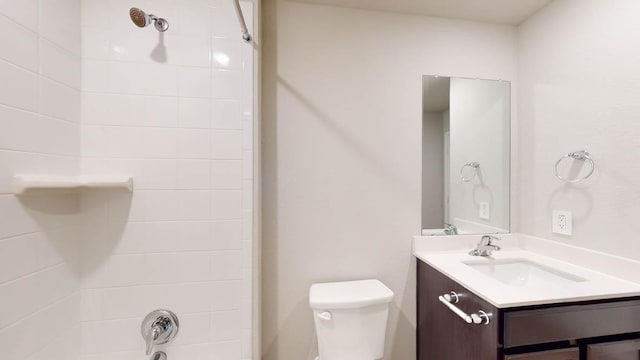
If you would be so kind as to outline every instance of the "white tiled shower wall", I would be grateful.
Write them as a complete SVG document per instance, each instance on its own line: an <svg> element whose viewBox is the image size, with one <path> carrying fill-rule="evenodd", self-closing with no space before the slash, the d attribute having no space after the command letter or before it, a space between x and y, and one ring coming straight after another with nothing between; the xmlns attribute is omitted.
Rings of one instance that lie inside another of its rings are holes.
<svg viewBox="0 0 640 360"><path fill-rule="evenodd" d="M166 307L177 312L182 322L180 335L166 351L171 359L251 359L251 263L252 203L253 47L240 42L239 29L231 1L196 0L112 1L39 0L0 1L0 253L0 345L3 360L63 359L146 359L138 325L142 317L155 308ZM20 198L10 195L9 181L14 173L123 174L134 176L136 190L131 194L120 192L94 192L79 196L41 194ZM128 10L132 5L168 18L172 27L162 38L153 28L137 29L128 18ZM242 3L250 28L253 18L251 2ZM55 324L55 328L43 329L42 324Z"/></svg>
<svg viewBox="0 0 640 360"><path fill-rule="evenodd" d="M1 0L0 5L0 338L1 360L76 359L78 352L79 297L78 255L79 245L76 233L79 210L77 198L65 196L44 195L19 199L10 194L10 179L15 172L37 173L54 171L58 174L73 174L78 172L80 149L80 1L33 0L13 1Z"/></svg>
<svg viewBox="0 0 640 360"><path fill-rule="evenodd" d="M239 27L232 1L192 0L120 0L116 1L82 0L82 171L88 174L132 174L137 188L132 196L105 194L85 196L82 204L88 219L83 248L81 325L83 340L81 359L144 359L144 345L138 325L147 313L157 308L167 308L176 312L181 320L180 334L166 351L170 359L251 359L251 250L253 79L253 47L241 41ZM152 27L138 29L128 17L129 8L134 6L169 20L171 29L162 35ZM246 19L253 19L251 3L245 3L244 8Z"/></svg>

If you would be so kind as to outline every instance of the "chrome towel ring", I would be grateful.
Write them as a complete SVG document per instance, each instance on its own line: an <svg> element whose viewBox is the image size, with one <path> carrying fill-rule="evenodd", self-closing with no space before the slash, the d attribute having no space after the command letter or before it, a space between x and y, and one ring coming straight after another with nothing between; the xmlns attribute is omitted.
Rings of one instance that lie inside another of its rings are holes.
<svg viewBox="0 0 640 360"><path fill-rule="evenodd" d="M554 168L555 172L555 176L559 179L570 183L574 183L582 181L588 178L594 173L595 169L595 163L589 152L585 150L580 151L572 152L560 158L556 163ZM558 171L558 165L566 158L570 158L575 160L586 161L590 164L590 169L588 173L584 176L580 178L572 179L566 178L561 176Z"/></svg>
<svg viewBox="0 0 640 360"><path fill-rule="evenodd" d="M469 182L474 179L477 175L477 173L479 166L480 166L478 162L473 162L463 165L460 171L460 179L464 182ZM464 175L464 171L466 167L470 167L473 168L473 174L469 177L465 177Z"/></svg>

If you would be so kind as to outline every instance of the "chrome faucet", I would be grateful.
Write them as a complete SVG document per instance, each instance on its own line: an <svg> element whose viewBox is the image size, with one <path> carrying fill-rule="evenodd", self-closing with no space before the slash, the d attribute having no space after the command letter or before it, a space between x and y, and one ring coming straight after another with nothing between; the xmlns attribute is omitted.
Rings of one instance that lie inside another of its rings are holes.
<svg viewBox="0 0 640 360"><path fill-rule="evenodd" d="M445 234L448 235L458 235L458 230L456 226L451 224L445 223L444 226L445 226L444 231Z"/></svg>
<svg viewBox="0 0 640 360"><path fill-rule="evenodd" d="M168 310L155 310L146 316L141 325L141 333L146 342L146 355L151 355L155 345L159 345L167 343L175 338L179 329L179 322L177 316L172 312ZM161 357L154 356L154 358L162 359L162 354L156 354Z"/></svg>
<svg viewBox="0 0 640 360"><path fill-rule="evenodd" d="M481 256L485 257L490 256L496 251L498 251L502 248L492 243L493 240L500 240L500 238L494 236L488 235L484 235L486 236L482 236L481 240L475 249L469 252L469 255L474 256Z"/></svg>

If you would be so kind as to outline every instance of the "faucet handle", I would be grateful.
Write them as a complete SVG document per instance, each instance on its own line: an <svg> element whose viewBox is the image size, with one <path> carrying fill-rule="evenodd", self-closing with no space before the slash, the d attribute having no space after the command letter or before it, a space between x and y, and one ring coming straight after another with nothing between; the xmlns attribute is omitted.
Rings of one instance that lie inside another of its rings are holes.
<svg viewBox="0 0 640 360"><path fill-rule="evenodd" d="M160 309L153 311L144 318L141 327L141 333L146 342L146 354L151 355L154 346L165 344L174 339L178 332L179 328L179 321L177 316L172 311Z"/></svg>
<svg viewBox="0 0 640 360"><path fill-rule="evenodd" d="M481 243L488 245L491 245L493 240L501 241L501 238L491 235L483 235L481 239Z"/></svg>

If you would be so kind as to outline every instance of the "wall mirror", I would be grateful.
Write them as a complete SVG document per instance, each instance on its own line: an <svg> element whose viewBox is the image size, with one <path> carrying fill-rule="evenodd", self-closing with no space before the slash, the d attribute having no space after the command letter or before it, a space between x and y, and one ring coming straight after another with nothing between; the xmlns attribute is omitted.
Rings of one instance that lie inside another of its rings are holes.
<svg viewBox="0 0 640 360"><path fill-rule="evenodd" d="M444 235L486 233L507 233L510 228L510 83L506 81L434 76L423 76L423 87L422 182L422 235Z"/></svg>

